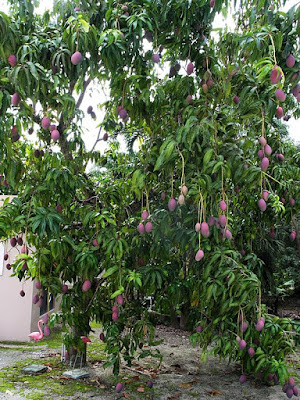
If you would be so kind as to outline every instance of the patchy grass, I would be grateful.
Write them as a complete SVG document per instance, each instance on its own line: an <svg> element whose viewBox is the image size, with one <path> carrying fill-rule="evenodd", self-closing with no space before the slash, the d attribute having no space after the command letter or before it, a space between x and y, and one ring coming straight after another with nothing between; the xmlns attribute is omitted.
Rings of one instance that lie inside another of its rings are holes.
<svg viewBox="0 0 300 400"><path fill-rule="evenodd" d="M17 362L13 366L0 370L0 392L6 392L6 390L16 390L21 394L26 395L27 399L38 400L44 398L49 399L53 397L64 398L61 396L71 396L81 392L85 393L91 391L96 393L104 392L96 386L85 380L75 381L68 379L62 378L62 374L68 367L60 362L60 357L49 357L41 362L30 358ZM29 375L22 372L23 368L31 364L36 364L37 362L48 367L49 371L39 375Z"/></svg>
<svg viewBox="0 0 300 400"><path fill-rule="evenodd" d="M105 360L107 359L107 355L105 351L106 347L106 344L98 341L93 341L87 345L87 359L92 362L95 361L100 361Z"/></svg>

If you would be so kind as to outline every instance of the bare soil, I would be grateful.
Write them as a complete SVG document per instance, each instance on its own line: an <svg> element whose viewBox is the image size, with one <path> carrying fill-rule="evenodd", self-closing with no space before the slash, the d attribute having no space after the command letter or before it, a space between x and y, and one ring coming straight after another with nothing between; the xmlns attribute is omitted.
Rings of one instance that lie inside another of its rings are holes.
<svg viewBox="0 0 300 400"><path fill-rule="evenodd" d="M209 356L205 363L200 360L200 348L192 346L189 340L189 333L169 327L158 326L156 330L157 338L165 341L158 347L163 356L163 362L158 369L159 360L145 359L137 362L129 369L123 366L121 372L120 380L126 384L121 393L117 394L114 389L115 385L111 369L102 369L103 361L91 359L87 368L90 373L89 382L96 382L100 391L79 392L71 396L59 396L54 393L51 399L63 399L76 400L89 398L99 400L115 400L123 398L131 399L184 400L196 399L205 400L213 398L221 400L259 400L263 399L282 400L287 398L279 386L269 386L263 385L250 378L242 386L239 382L240 368L238 364L229 365L223 361L219 362L217 358ZM39 360L47 355L48 350L42 349L31 353L13 350L5 351L0 351L0 370L6 366L12 365L18 360L30 357ZM27 397L20 397L15 390L13 393L0 393L0 400L24 400L28 399L26 390L24 394ZM300 365L296 358L299 353L290 359L296 367L293 372L299 385L300 381ZM150 390L146 384L149 379L153 379L154 385ZM98 340L100 330L96 329L92 341Z"/></svg>

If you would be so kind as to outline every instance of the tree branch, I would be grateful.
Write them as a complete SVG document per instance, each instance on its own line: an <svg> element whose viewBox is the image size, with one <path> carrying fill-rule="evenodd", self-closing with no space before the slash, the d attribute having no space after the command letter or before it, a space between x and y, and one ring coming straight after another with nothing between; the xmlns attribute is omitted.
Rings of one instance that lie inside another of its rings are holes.
<svg viewBox="0 0 300 400"><path fill-rule="evenodd" d="M76 108L80 108L81 105L87 88L91 82L93 80L89 77L83 84L83 90L81 94L78 99L77 103L76 104Z"/></svg>

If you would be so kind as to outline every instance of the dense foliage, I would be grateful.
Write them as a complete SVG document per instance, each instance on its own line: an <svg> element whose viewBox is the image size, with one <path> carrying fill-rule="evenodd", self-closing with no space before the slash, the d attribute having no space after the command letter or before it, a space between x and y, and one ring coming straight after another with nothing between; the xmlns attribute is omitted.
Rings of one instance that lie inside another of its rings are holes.
<svg viewBox="0 0 300 400"><path fill-rule="evenodd" d="M204 346L214 343L214 353L242 362L246 372L267 378L271 373L283 383L289 377L283 360L295 344L291 322L264 315L265 325L260 330L262 313L261 294L270 289L265 280L274 276L270 259L281 247L275 232L282 226L294 249L299 252L299 229L296 222L299 211L299 152L288 138L282 117L299 116L299 56L300 8L295 7L285 14L272 9L269 1L241 3L238 16L238 29L232 33L222 33L218 39L211 37L211 25L216 12L226 11L227 2L219 0L162 1L100 2L83 0L79 9L71 1L56 1L53 10L41 16L34 15L32 1L12 3L10 16L0 13L0 79L1 173L5 182L4 193L14 193L18 196L0 211L0 236L4 238L25 234L25 243L13 268L19 279L37 278L43 288L62 297L61 313L55 317L62 322L68 349L85 350L79 336L88 335L92 319L101 320L109 357L108 363L118 374L122 355L129 364L135 356L160 355L143 343L153 344L154 333L144 297L153 296L158 310L171 316L175 322L179 313L181 327L198 328L192 339ZM81 103L88 87L94 81L107 82L111 99L100 106L106 110L101 127L109 137L110 149L103 156L97 151L86 152L83 135ZM123 135L128 145L128 154L118 152L117 137ZM34 146L26 139L34 130L39 142ZM98 168L88 173L86 166L91 160ZM139 142L138 151L133 152L133 144Z"/></svg>

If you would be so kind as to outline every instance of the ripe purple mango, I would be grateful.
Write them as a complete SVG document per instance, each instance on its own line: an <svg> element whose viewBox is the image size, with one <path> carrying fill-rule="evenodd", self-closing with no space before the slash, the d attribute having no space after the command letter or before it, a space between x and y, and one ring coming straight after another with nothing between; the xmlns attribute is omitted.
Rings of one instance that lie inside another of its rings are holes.
<svg viewBox="0 0 300 400"><path fill-rule="evenodd" d="M37 289L41 289L42 287L42 285L40 281L36 281L35 285Z"/></svg>
<svg viewBox="0 0 300 400"><path fill-rule="evenodd" d="M248 353L251 358L255 355L255 351L254 348L250 347L248 350Z"/></svg>
<svg viewBox="0 0 300 400"><path fill-rule="evenodd" d="M20 296L23 297L25 296L25 294L24 290L21 290L20 292Z"/></svg>
<svg viewBox="0 0 300 400"><path fill-rule="evenodd" d="M10 239L10 245L13 247L15 247L17 243L17 239L14 237Z"/></svg>
<svg viewBox="0 0 300 400"><path fill-rule="evenodd" d="M123 306L124 302L123 296L121 294L117 296L117 303L121 306Z"/></svg>
<svg viewBox="0 0 300 400"><path fill-rule="evenodd" d="M9 55L8 59L8 63L13 67L15 67L17 64L17 57L15 55L11 54L12 55Z"/></svg>
<svg viewBox="0 0 300 400"><path fill-rule="evenodd" d="M91 287L91 282L89 280L85 280L82 286L82 291L84 292L88 291Z"/></svg>
<svg viewBox="0 0 300 400"><path fill-rule="evenodd" d="M261 161L261 167L262 171L266 171L268 169L269 165L269 159L266 157L264 157Z"/></svg>
<svg viewBox="0 0 300 400"><path fill-rule="evenodd" d="M292 92L292 93L296 98L298 94L299 94L300 90L300 85L298 84L297 84L293 87Z"/></svg>
<svg viewBox="0 0 300 400"><path fill-rule="evenodd" d="M264 153L268 156L270 156L272 153L272 149L267 143L264 147Z"/></svg>
<svg viewBox="0 0 300 400"><path fill-rule="evenodd" d="M264 199L262 197L258 202L259 209L263 212L266 211L267 205Z"/></svg>
<svg viewBox="0 0 300 400"><path fill-rule="evenodd" d="M42 120L42 128L45 130L49 129L50 125L50 118L48 117L44 117Z"/></svg>
<svg viewBox="0 0 300 400"><path fill-rule="evenodd" d="M233 101L235 104L239 104L239 100L240 101L238 96L234 96Z"/></svg>
<svg viewBox="0 0 300 400"><path fill-rule="evenodd" d="M292 231L290 235L290 240L293 241L295 240L296 236L296 232L294 231Z"/></svg>
<svg viewBox="0 0 300 400"><path fill-rule="evenodd" d="M260 144L264 147L267 143L266 139L264 138L266 137L261 136L259 139Z"/></svg>
<svg viewBox="0 0 300 400"><path fill-rule="evenodd" d="M193 103L193 99L191 95L188 95L186 98L186 103L189 105Z"/></svg>
<svg viewBox="0 0 300 400"><path fill-rule="evenodd" d="M62 205L61 204L57 204L56 209L57 212L61 213L63 208L62 209Z"/></svg>
<svg viewBox="0 0 300 400"><path fill-rule="evenodd" d="M53 124L51 124L49 128L50 128L50 132L54 132L52 131L57 130L57 126Z"/></svg>
<svg viewBox="0 0 300 400"><path fill-rule="evenodd" d="M9 255L7 254L8 253L4 254L4 260L6 261L8 259Z"/></svg>
<svg viewBox="0 0 300 400"><path fill-rule="evenodd" d="M284 155L280 153L279 155L278 153L278 157L277 157L279 161L284 161Z"/></svg>
<svg viewBox="0 0 300 400"><path fill-rule="evenodd" d="M65 294L68 292L68 286L65 284L63 284L62 287L62 293Z"/></svg>
<svg viewBox="0 0 300 400"><path fill-rule="evenodd" d="M239 381L241 384L245 383L247 379L246 375L244 374L240 376Z"/></svg>
<svg viewBox="0 0 300 400"><path fill-rule="evenodd" d="M11 100L11 104L14 106L18 106L21 100L20 97L18 93L14 93L12 96Z"/></svg>
<svg viewBox="0 0 300 400"><path fill-rule="evenodd" d="M290 203L292 207L295 205L295 200L292 198L290 198Z"/></svg>
<svg viewBox="0 0 300 400"><path fill-rule="evenodd" d="M246 321L242 322L242 323L240 327L240 329L243 333L244 332L247 330L248 326L248 325L247 321Z"/></svg>
<svg viewBox="0 0 300 400"><path fill-rule="evenodd" d="M143 220L146 220L147 219L149 215L147 211L145 210L143 211L141 216Z"/></svg>
<svg viewBox="0 0 300 400"><path fill-rule="evenodd" d="M222 211L225 211L227 207L226 203L223 199L222 201L220 201L219 205Z"/></svg>
<svg viewBox="0 0 300 400"><path fill-rule="evenodd" d="M226 239L231 240L232 239L232 235L229 229L227 227L225 230L225 234L224 235Z"/></svg>
<svg viewBox="0 0 300 400"><path fill-rule="evenodd" d="M197 332L201 333L203 330L204 329L202 325L198 325L196 329L196 333Z"/></svg>
<svg viewBox="0 0 300 400"><path fill-rule="evenodd" d="M52 131L51 134L51 138L53 141L57 141L59 139L60 135L59 131L56 129Z"/></svg>
<svg viewBox="0 0 300 400"><path fill-rule="evenodd" d="M26 262L24 262L22 268L21 269L22 271L26 271L28 268L28 266Z"/></svg>
<svg viewBox="0 0 300 400"><path fill-rule="evenodd" d="M112 312L118 313L118 311L119 311L117 306L115 305L113 306L112 307Z"/></svg>
<svg viewBox="0 0 300 400"><path fill-rule="evenodd" d="M119 112L119 115L121 119L125 120L127 118L128 114L126 109L122 108L121 109Z"/></svg>
<svg viewBox="0 0 300 400"><path fill-rule="evenodd" d="M238 335L236 338L237 343L240 343L241 339Z"/></svg>
<svg viewBox="0 0 300 400"><path fill-rule="evenodd" d="M11 264L7 263L6 266L6 267L9 271L11 268Z"/></svg>
<svg viewBox="0 0 300 400"><path fill-rule="evenodd" d="M76 51L71 57L71 63L74 65L78 65L82 60L82 54L78 51Z"/></svg>
<svg viewBox="0 0 300 400"><path fill-rule="evenodd" d="M278 84L276 83L280 82L282 76L281 72L278 68L277 66L274 66L272 70L270 75L270 79L272 84Z"/></svg>
<svg viewBox="0 0 300 400"><path fill-rule="evenodd" d="M151 389L153 387L153 383L150 379L148 382L147 380L147 386Z"/></svg>
<svg viewBox="0 0 300 400"><path fill-rule="evenodd" d="M288 381L288 385L291 387L294 387L295 385L295 381L293 377L290 377Z"/></svg>
<svg viewBox="0 0 300 400"><path fill-rule="evenodd" d="M192 74L194 70L194 66L192 62L189 62L187 66L187 74L190 75Z"/></svg>
<svg viewBox="0 0 300 400"><path fill-rule="evenodd" d="M270 193L266 190L265 189L262 193L262 197L266 202L268 198Z"/></svg>
<svg viewBox="0 0 300 400"><path fill-rule="evenodd" d="M49 320L49 315L47 314L46 313L43 317L43 322L46 324L48 324Z"/></svg>
<svg viewBox="0 0 300 400"><path fill-rule="evenodd" d="M212 88L214 84L213 80L211 79L210 79L206 82L208 87L208 88Z"/></svg>
<svg viewBox="0 0 300 400"><path fill-rule="evenodd" d="M118 318L118 313L117 312L113 312L112 315L112 320L115 322L117 322Z"/></svg>
<svg viewBox="0 0 300 400"><path fill-rule="evenodd" d="M149 233L152 231L153 227L152 223L149 221L148 221L145 226L145 230L148 234Z"/></svg>
<svg viewBox="0 0 300 400"><path fill-rule="evenodd" d="M292 398L294 393L293 392L293 388L290 388L290 387L286 390L286 394L288 398Z"/></svg>
<svg viewBox="0 0 300 400"><path fill-rule="evenodd" d="M159 54L153 54L152 57L152 61L155 63L159 63L160 59L160 58Z"/></svg>
<svg viewBox="0 0 300 400"><path fill-rule="evenodd" d="M256 330L259 332L263 330L264 326L264 322L261 318L257 323L256 326Z"/></svg>
<svg viewBox="0 0 300 400"><path fill-rule="evenodd" d="M119 382L118 384L117 382L116 388L116 392L119 393L122 391L123 387L123 383Z"/></svg>
<svg viewBox="0 0 300 400"><path fill-rule="evenodd" d="M168 203L168 207L171 212L173 212L175 210L177 203L175 199L173 198L171 198Z"/></svg>
<svg viewBox="0 0 300 400"><path fill-rule="evenodd" d="M278 106L276 111L276 115L275 113L277 119L281 119L283 115L283 111L282 107Z"/></svg>
<svg viewBox="0 0 300 400"><path fill-rule="evenodd" d="M103 140L106 141L107 141L109 137L108 133L105 132L103 136Z"/></svg>
<svg viewBox="0 0 300 400"><path fill-rule="evenodd" d="M246 341L245 340L241 340L239 343L239 349L242 350L246 347Z"/></svg>
<svg viewBox="0 0 300 400"><path fill-rule="evenodd" d="M97 238L93 239L92 244L94 245L92 246L98 247L99 245Z"/></svg>
<svg viewBox="0 0 300 400"><path fill-rule="evenodd" d="M293 388L293 394L296 396L298 396L299 392L298 388L299 387L295 386Z"/></svg>
<svg viewBox="0 0 300 400"><path fill-rule="evenodd" d="M199 249L196 254L195 259L196 261L200 261L204 256L204 252L200 249Z"/></svg>
<svg viewBox="0 0 300 400"><path fill-rule="evenodd" d="M163 200L164 201L166 197L166 196L165 192L161 192L161 200Z"/></svg>
<svg viewBox="0 0 300 400"><path fill-rule="evenodd" d="M144 234L145 232L145 226L142 224L144 223L140 223L138 226L138 231L140 234Z"/></svg>
<svg viewBox="0 0 300 400"><path fill-rule="evenodd" d="M257 154L260 159L262 160L264 156L263 150L261 149L260 149Z"/></svg>
<svg viewBox="0 0 300 400"><path fill-rule="evenodd" d="M225 227L227 223L227 219L225 215L220 215L218 219L218 221L220 225L220 226Z"/></svg>
<svg viewBox="0 0 300 400"><path fill-rule="evenodd" d="M99 336L100 340L103 341L105 340L105 337L103 332L101 332Z"/></svg>
<svg viewBox="0 0 300 400"><path fill-rule="evenodd" d="M207 238L210 235L209 228L208 224L205 222L204 221L201 225L201 226L200 230L202 235Z"/></svg>
<svg viewBox="0 0 300 400"><path fill-rule="evenodd" d="M297 80L298 78L298 73L294 73L291 79L291 82L293 82Z"/></svg>
<svg viewBox="0 0 300 400"><path fill-rule="evenodd" d="M215 0L210 0L210 4L209 2L211 8L213 8L215 4Z"/></svg>
<svg viewBox="0 0 300 400"><path fill-rule="evenodd" d="M46 337L50 336L51 332L49 325L45 325L44 330L44 334Z"/></svg>
<svg viewBox="0 0 300 400"><path fill-rule="evenodd" d="M42 307L43 303L43 297L40 297L37 303L37 305L40 309Z"/></svg>
<svg viewBox="0 0 300 400"><path fill-rule="evenodd" d="M275 95L277 99L283 102L283 100L284 102L286 98L286 94L280 89L277 89L275 92Z"/></svg>
<svg viewBox="0 0 300 400"><path fill-rule="evenodd" d="M243 248L240 252L240 254L244 257L246 253L244 249Z"/></svg>
<svg viewBox="0 0 300 400"><path fill-rule="evenodd" d="M11 132L12 136L16 136L18 133L18 129L16 125L14 125L11 130Z"/></svg>
<svg viewBox="0 0 300 400"><path fill-rule="evenodd" d="M288 68L290 68L294 67L295 63L295 61L296 61L294 56L290 54L287 58L286 60L286 64Z"/></svg>
<svg viewBox="0 0 300 400"><path fill-rule="evenodd" d="M209 226L214 226L215 224L215 219L212 215L210 218L209 216L208 223Z"/></svg>
<svg viewBox="0 0 300 400"><path fill-rule="evenodd" d="M248 164L245 163L244 165L244 169L248 169Z"/></svg>

